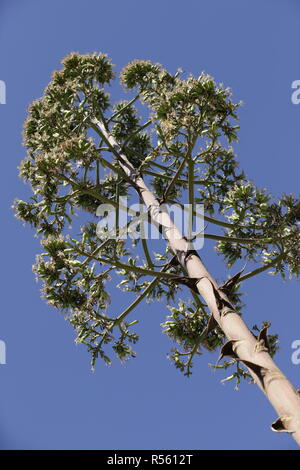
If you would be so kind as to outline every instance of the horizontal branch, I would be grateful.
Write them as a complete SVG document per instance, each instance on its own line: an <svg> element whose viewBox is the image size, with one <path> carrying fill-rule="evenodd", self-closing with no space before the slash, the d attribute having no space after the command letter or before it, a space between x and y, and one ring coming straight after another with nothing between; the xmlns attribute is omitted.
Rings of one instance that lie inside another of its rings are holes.
<svg viewBox="0 0 300 470"><path fill-rule="evenodd" d="M265 244L273 242L271 238L262 239L248 238L231 237L221 236L223 235L207 234L206 233L202 235L205 238L210 239L218 241L223 241L233 243L257 244L261 243Z"/></svg>
<svg viewBox="0 0 300 470"><path fill-rule="evenodd" d="M177 274L166 273L162 271L156 271L139 266L126 264L119 261L115 259L106 257L106 258L101 257L97 257L92 253L87 253L83 250L82 250L75 246L73 246L73 250L79 254L83 256L89 257L94 260L104 264L108 264L117 268L123 269L126 271L130 271L139 274L147 276L152 276L160 278L168 279L171 281L173 280L179 283L180 279ZM183 275L182 280L186 279Z"/></svg>
<svg viewBox="0 0 300 470"><path fill-rule="evenodd" d="M164 174L156 173L150 170L146 170L148 169L141 171L144 173L142 174L147 174L151 176L158 177L159 177L166 180L172 180L173 178L174 177L170 176ZM194 180L194 184L200 185L205 184L221 184L223 183L211 180ZM186 179L182 179L178 178L177 181L177 183L185 184L187 185L188 184L188 180ZM164 170L167 171L167 168Z"/></svg>

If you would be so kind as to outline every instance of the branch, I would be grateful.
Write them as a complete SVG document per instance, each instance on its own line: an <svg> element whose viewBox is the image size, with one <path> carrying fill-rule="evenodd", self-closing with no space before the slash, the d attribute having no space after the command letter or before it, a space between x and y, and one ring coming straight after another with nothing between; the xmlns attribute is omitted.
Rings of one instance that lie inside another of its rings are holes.
<svg viewBox="0 0 300 470"><path fill-rule="evenodd" d="M199 218L204 218L205 221L208 222L212 223L219 226L228 228L232 229L236 229L237 227L236 225L226 222L220 220L204 215L203 215L196 211L194 211L194 215ZM172 204L176 204L184 210L188 210L185 205L177 201L176 201L169 199L168 202L170 202Z"/></svg>
<svg viewBox="0 0 300 470"><path fill-rule="evenodd" d="M273 240L270 238L265 238L267 239L261 238L262 239L249 238L229 237L224 236L220 235L210 234L203 234L204 238L220 241L224 241L232 243L242 243L249 244L264 243L262 244L272 243ZM193 238L195 238L199 235L197 235Z"/></svg>
<svg viewBox="0 0 300 470"><path fill-rule="evenodd" d="M173 169L167 166L167 167L156 162L157 161L152 161L151 160L150 165L153 165L165 171L168 170L173 172L176 173L176 170Z"/></svg>
<svg viewBox="0 0 300 470"><path fill-rule="evenodd" d="M158 283L159 279L160 278L154 278L139 296L122 312L119 316L112 320L112 322L109 328L104 332L101 340L99 345L101 346L103 343L108 334L112 331L114 327L118 325L120 326L121 323L128 315L151 291L156 285ZM170 267L175 257L173 257L169 262L165 264L161 270L161 272L163 272Z"/></svg>
<svg viewBox="0 0 300 470"><path fill-rule="evenodd" d="M146 276L154 276L160 278L169 279L170 281L174 280L176 282L180 282L181 278L180 278L175 274L167 273L160 271L156 271L138 266L125 264L115 259L106 257L106 258L101 257L97 257L92 254L87 253L83 250L82 250L77 247L73 246L73 251L74 251L83 256L86 256L99 262L99 263L108 264L117 268L124 269L125 271L129 271ZM182 281L188 278L182 277Z"/></svg>
<svg viewBox="0 0 300 470"><path fill-rule="evenodd" d="M164 174L152 172L151 170L144 169L146 170L141 171L144 173L142 174L147 174L151 176L158 177L159 177L166 180L172 180L173 178L174 177L170 176ZM221 182L210 180L195 180L193 181L194 185L199 184L197 185L210 184L222 184ZM188 184L188 180L186 179L182 179L178 178L177 181L177 183L185 184L186 185ZM165 171L167 171L167 168L165 168Z"/></svg>
<svg viewBox="0 0 300 470"><path fill-rule="evenodd" d="M115 113L108 119L107 124L113 120L119 115L123 113L122 112L128 108L139 98L139 94L130 101L123 107Z"/></svg>
<svg viewBox="0 0 300 470"><path fill-rule="evenodd" d="M163 202L167 201L169 195L177 181L187 161L190 157L190 150L188 149L185 156L182 160L179 167L166 190L164 191L162 201L163 199Z"/></svg>
<svg viewBox="0 0 300 470"><path fill-rule="evenodd" d="M118 316L116 320L117 320L119 324L145 297L157 284L160 278L156 277L150 283L140 295ZM172 261L177 258L174 256L171 260L162 267L161 272L163 272L171 266L172 262Z"/></svg>
<svg viewBox="0 0 300 470"><path fill-rule="evenodd" d="M244 275L239 278L239 282L241 282L254 276L261 273L274 266L280 261L284 258L285 254L286 253L282 253L279 255L273 260L269 263L248 273Z"/></svg>
<svg viewBox="0 0 300 470"><path fill-rule="evenodd" d="M152 122L152 120L148 120L145 124L141 126L137 129L131 134L128 137L124 142L122 146L122 147L123 152L125 148L127 143L129 142L132 137L140 132L144 129L148 127Z"/></svg>

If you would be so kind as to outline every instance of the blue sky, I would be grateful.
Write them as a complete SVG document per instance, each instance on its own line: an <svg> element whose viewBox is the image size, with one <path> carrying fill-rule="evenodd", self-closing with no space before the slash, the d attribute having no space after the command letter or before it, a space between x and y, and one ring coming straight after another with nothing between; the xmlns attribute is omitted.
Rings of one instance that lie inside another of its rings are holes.
<svg viewBox="0 0 300 470"><path fill-rule="evenodd" d="M109 54L118 73L124 65L135 58L157 60L173 73L179 67L198 76L202 70L232 89L235 101L244 100L244 106L240 110L240 142L236 147L242 167L250 178L276 195L299 191L299 132L300 106L291 103L291 83L300 78L299 57L300 6L298 0L243 0L138 1L54 0L0 0L0 79L5 81L7 89L6 104L0 106L2 170L1 186L2 196L2 297L0 323L0 340L6 341L7 365L0 365L0 449L296 449L290 436L273 434L268 427L277 416L258 388L246 384L236 393L231 384L221 385L220 381L225 375L211 370L206 363L215 361L215 356L204 356L195 364L193 376L188 379L181 375L165 357L171 345L159 327L167 312L163 303L140 306L133 318L139 318L141 339L137 347L138 357L123 365L116 362L110 368L99 362L95 372L91 371L86 348L74 345L72 329L59 313L41 300L31 267L41 247L29 227L24 228L14 217L10 207L15 197L26 198L30 191L17 177L17 167L25 155L21 134L27 107L32 100L40 96L49 80L52 71L60 67L60 60L71 51L86 53L101 51ZM300 338L299 281L287 281L264 274L244 283L246 308L243 315L249 326L264 320L272 320L272 331L280 334L280 349L276 361L296 386L300 389L300 367L291 362L291 343ZM212 244L206 243L202 255L210 270L218 280L230 274L212 249ZM118 291L115 298L120 310L129 301Z"/></svg>

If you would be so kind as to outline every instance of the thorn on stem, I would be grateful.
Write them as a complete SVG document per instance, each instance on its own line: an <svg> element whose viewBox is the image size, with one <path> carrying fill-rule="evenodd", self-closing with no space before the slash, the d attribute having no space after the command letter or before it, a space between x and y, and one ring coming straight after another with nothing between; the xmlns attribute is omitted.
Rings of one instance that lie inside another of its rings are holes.
<svg viewBox="0 0 300 470"><path fill-rule="evenodd" d="M275 432L282 432L293 433L294 431L290 429L289 428L289 423L291 419L291 417L287 416L283 416L281 417L280 417L275 421L271 424L271 429Z"/></svg>
<svg viewBox="0 0 300 470"><path fill-rule="evenodd" d="M268 330L268 326L265 326L259 333L255 347L255 352L257 353L265 351L265 352L269 352Z"/></svg>
<svg viewBox="0 0 300 470"><path fill-rule="evenodd" d="M234 350L233 345L238 341L236 340L231 340L227 342L226 342L221 349L220 355L217 362L218 364L223 358L223 357L227 356L231 357L235 359L238 359L238 357Z"/></svg>

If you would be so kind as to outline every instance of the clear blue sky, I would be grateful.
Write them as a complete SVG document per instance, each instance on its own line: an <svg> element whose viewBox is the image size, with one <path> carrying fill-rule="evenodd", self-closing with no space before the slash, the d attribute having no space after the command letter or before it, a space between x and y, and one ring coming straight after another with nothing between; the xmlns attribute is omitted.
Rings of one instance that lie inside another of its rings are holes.
<svg viewBox="0 0 300 470"><path fill-rule="evenodd" d="M2 295L0 325L0 338L7 344L7 364L0 367L0 449L295 449L296 445L289 436L272 433L268 427L277 415L257 388L246 384L236 393L231 384L220 385L224 374L212 371L206 364L215 360L215 356L203 356L196 364L190 380L181 375L166 358L170 345L168 338L162 335L160 325L168 311L162 303L140 306L133 318L139 318L141 339L137 347L138 356L123 366L116 362L110 368L99 362L95 372L91 372L88 355L84 347L74 345L72 328L57 311L47 306L39 297L39 288L30 269L40 246L29 227L24 228L13 216L10 206L15 197L26 198L30 191L17 177L17 167L25 153L21 143L21 131L28 103L41 95L53 70L60 67L60 59L73 50L88 54L98 50L109 54L118 71L133 58L157 60L173 73L179 67L198 76L202 70L232 89L236 101L242 100L246 103L240 110L240 142L236 147L243 169L256 184L278 194L299 191L299 151L300 106L291 104L291 82L300 78L299 55L300 8L298 0L186 0L118 1L80 0L0 0L0 77L7 85L7 104L0 105L2 170L1 175L2 209ZM244 317L249 326L262 320L272 320L272 332L280 333L280 349L276 360L296 386L300 389L300 367L291 363L291 343L300 337L299 281L287 282L265 274L244 283L246 305ZM229 274L207 242L202 254L212 273L218 278L226 278ZM118 291L119 312L129 300Z"/></svg>

